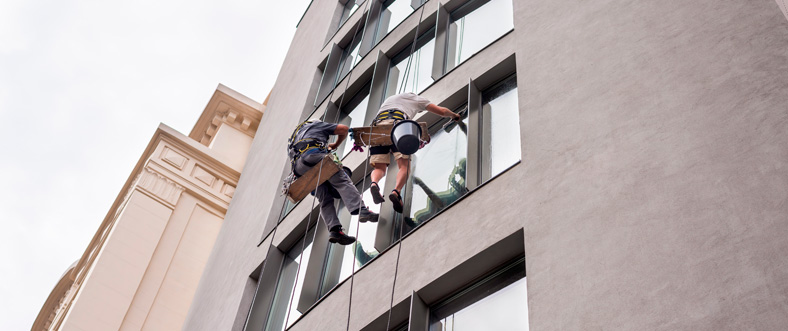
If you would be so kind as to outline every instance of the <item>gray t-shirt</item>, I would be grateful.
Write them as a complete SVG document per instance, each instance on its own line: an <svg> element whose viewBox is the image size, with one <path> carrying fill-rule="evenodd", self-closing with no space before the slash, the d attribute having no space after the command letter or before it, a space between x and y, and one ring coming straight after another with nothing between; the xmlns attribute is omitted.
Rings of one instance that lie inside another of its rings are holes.
<svg viewBox="0 0 788 331"><path fill-rule="evenodd" d="M417 113L427 110L425 109L431 102L427 99L411 92L407 92L400 94L394 95L385 99L378 112L378 114L384 111L394 109L400 110L406 115L408 119L413 119Z"/></svg>
<svg viewBox="0 0 788 331"><path fill-rule="evenodd" d="M335 130L336 130L337 124L328 123L317 120L306 124L301 127L296 135L295 143L303 139L312 138L324 143L327 143L330 135L333 135Z"/></svg>

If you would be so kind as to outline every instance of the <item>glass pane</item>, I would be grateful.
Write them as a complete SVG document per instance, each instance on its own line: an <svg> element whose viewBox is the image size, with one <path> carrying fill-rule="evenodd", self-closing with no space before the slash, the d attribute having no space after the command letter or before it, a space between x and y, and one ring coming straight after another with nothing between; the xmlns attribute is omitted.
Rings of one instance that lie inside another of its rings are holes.
<svg viewBox="0 0 788 331"><path fill-rule="evenodd" d="M432 135L431 142L412 156L412 194L404 194L410 197L410 207L405 209L407 214L405 220L412 228L425 221L468 192L465 184L467 148L467 119L463 121L464 125L453 125L447 132L442 129Z"/></svg>
<svg viewBox="0 0 788 331"><path fill-rule="evenodd" d="M489 118L490 136L490 141L484 144L489 151L489 160L483 160L489 163L490 172L483 175L483 181L491 178L517 162L521 159L520 149L521 145L519 127L520 129L516 77L512 76L502 83L483 94L483 118Z"/></svg>
<svg viewBox="0 0 788 331"><path fill-rule="evenodd" d="M355 0L348 0L345 6L344 7L338 26L341 27L348 19L359 7Z"/></svg>
<svg viewBox="0 0 788 331"><path fill-rule="evenodd" d="M323 279L323 283L321 287L321 297L335 286L350 276L354 268L353 263L355 263L355 271L379 254L374 245L377 229L377 223L370 222L362 223L358 222L358 215L351 215L340 201L340 219L343 224L348 224L347 220L349 219L349 225L346 230L346 234L357 237L356 243L345 246L334 244L329 244L330 246ZM379 213L380 209L380 205L374 204L371 194L368 188L370 183L369 177L367 177L365 184L367 188L364 192L363 197L363 201L372 212ZM379 182L385 183L385 175Z"/></svg>
<svg viewBox="0 0 788 331"><path fill-rule="evenodd" d="M338 70L338 74L334 83L335 87L339 81L341 81L360 60L362 58L359 53L363 27L359 31L359 32L343 52L340 64Z"/></svg>
<svg viewBox="0 0 788 331"><path fill-rule="evenodd" d="M435 40L433 38L421 47L415 50L412 56L411 66L406 80L405 73L408 61L408 53L397 63L391 67L389 75L390 79L396 76L396 88L387 88L386 97L402 92L409 92L420 93L427 87L434 82L432 75L432 66L434 54ZM407 47L406 52L410 52L410 46ZM401 90L403 84L406 84L404 90Z"/></svg>
<svg viewBox="0 0 788 331"><path fill-rule="evenodd" d="M284 219L295 207L298 203L299 202L294 203L290 201L290 200L286 198L285 200L285 204L283 208L282 212L280 216L280 220Z"/></svg>
<svg viewBox="0 0 788 331"><path fill-rule="evenodd" d="M351 109L348 109L349 113L343 116L339 123L351 127L357 127L364 126L364 123L369 97L368 93L356 106ZM345 156L352 150L353 144L351 137L347 137L345 141L338 149L340 159Z"/></svg>
<svg viewBox="0 0 788 331"><path fill-rule="evenodd" d="M476 53L513 28L513 15L512 0L492 0L477 9L462 17L456 18L452 17L453 21L450 25L449 32L449 52L447 69L449 70L463 62ZM468 5L474 6L473 2Z"/></svg>
<svg viewBox="0 0 788 331"><path fill-rule="evenodd" d="M303 243L303 238L285 255L281 271L268 320L265 330L276 331L281 331L285 329L285 318L287 318L287 328L302 314L296 308L301 295L306 270L305 266L309 259L312 245L311 241L315 230L314 227L306 234L306 246L303 251L303 257L301 257L301 250ZM296 274L299 275L296 281ZM289 318L287 315L289 310Z"/></svg>
<svg viewBox="0 0 788 331"><path fill-rule="evenodd" d="M498 330L528 330L527 297L526 278L522 278L510 285L466 307L459 311L431 323L429 331L442 331L446 330L459 331Z"/></svg>
<svg viewBox="0 0 788 331"><path fill-rule="evenodd" d="M383 39L384 37L396 27L413 12L413 8L411 6L411 0L398 0L394 1L387 1L385 6L381 10L381 14L377 30L376 39L375 38L376 43Z"/></svg>

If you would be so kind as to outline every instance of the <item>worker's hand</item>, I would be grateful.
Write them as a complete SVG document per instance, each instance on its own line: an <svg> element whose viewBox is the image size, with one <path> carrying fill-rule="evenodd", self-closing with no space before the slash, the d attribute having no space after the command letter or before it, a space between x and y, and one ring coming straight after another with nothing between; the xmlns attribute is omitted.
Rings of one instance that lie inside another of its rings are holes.
<svg viewBox="0 0 788 331"><path fill-rule="evenodd" d="M452 112L451 115L451 117L453 120L458 122L461 121L461 116L458 114Z"/></svg>
<svg viewBox="0 0 788 331"><path fill-rule="evenodd" d="M339 144L335 142L336 143L332 143L328 145L328 149L331 150L336 150L339 146Z"/></svg>

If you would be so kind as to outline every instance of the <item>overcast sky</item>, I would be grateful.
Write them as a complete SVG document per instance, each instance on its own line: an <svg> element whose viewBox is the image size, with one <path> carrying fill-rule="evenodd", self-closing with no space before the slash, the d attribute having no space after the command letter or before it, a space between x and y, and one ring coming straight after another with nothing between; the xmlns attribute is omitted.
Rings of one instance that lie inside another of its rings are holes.
<svg viewBox="0 0 788 331"><path fill-rule="evenodd" d="M261 103L272 87L299 19L309 4L309 0L206 1L164 0L121 1L105 0L0 0L0 117L4 124L0 134L0 173L2 177L0 192L0 330L28 330L50 292L63 272L82 254L160 122L187 135L220 82Z"/></svg>

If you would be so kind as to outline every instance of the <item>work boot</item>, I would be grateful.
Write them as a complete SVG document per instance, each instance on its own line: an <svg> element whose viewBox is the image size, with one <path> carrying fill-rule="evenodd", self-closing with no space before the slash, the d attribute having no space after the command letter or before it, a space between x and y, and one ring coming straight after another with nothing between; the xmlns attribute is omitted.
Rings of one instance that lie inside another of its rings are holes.
<svg viewBox="0 0 788 331"><path fill-rule="evenodd" d="M337 243L341 245L348 245L354 243L356 240L356 238L351 236L346 235L342 230L341 227L337 226L329 232L329 243Z"/></svg>
<svg viewBox="0 0 788 331"><path fill-rule="evenodd" d="M359 222L363 223L370 222L378 222L379 214L376 213L368 210L367 206L362 206L359 215Z"/></svg>

